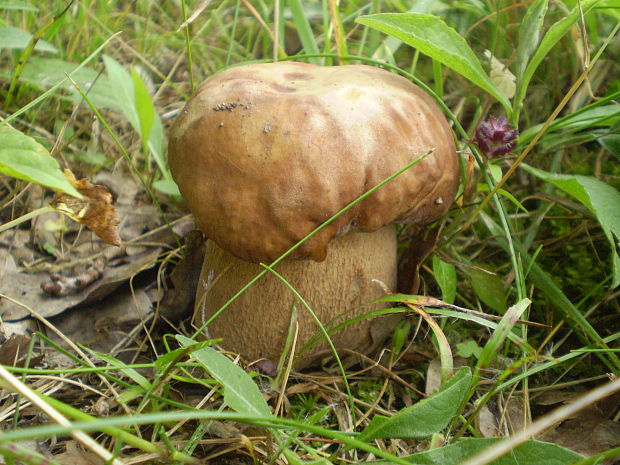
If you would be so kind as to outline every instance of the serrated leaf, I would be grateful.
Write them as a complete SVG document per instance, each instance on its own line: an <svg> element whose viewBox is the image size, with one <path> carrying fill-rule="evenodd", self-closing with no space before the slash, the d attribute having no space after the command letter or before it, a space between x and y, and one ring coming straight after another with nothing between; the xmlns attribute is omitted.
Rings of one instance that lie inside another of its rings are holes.
<svg viewBox="0 0 620 465"><path fill-rule="evenodd" d="M473 268L468 268L467 273L470 278L475 292L479 299L486 305L495 311L500 314L504 314L507 306L506 301L506 294L504 290L503 282L500 277L494 274L490 274L484 271Z"/></svg>
<svg viewBox="0 0 620 465"><path fill-rule="evenodd" d="M82 198L81 194L69 183L56 160L50 155L47 149L30 137L7 125L0 125L0 172L9 176L42 185L78 198Z"/></svg>
<svg viewBox="0 0 620 465"><path fill-rule="evenodd" d="M239 413L254 417L271 417L272 413L254 381L245 371L226 357L210 347L205 347L192 352L193 356L224 389L224 402L232 409ZM178 334L175 339L184 347L195 345L196 341Z"/></svg>
<svg viewBox="0 0 620 465"><path fill-rule="evenodd" d="M618 253L618 243L620 239L620 192L610 185L590 176L559 174L551 173L522 164L522 168L543 180L552 184L573 197L594 213L611 245L613 276L612 289L620 285L620 257Z"/></svg>
<svg viewBox="0 0 620 465"><path fill-rule="evenodd" d="M432 263L434 276L442 292L442 300L448 303L453 304L455 300L457 283L456 276L456 270L454 265L444 262L438 256L433 255Z"/></svg>
<svg viewBox="0 0 620 465"><path fill-rule="evenodd" d="M10 26L2 26L0 29L0 49L23 49L27 47L33 35L28 32L18 28ZM33 50L40 52L57 53L58 51L53 45L43 40L39 40Z"/></svg>
<svg viewBox="0 0 620 465"><path fill-rule="evenodd" d="M440 391L427 398L422 400L412 406L402 410L391 417L376 415L368 426L360 433L359 440L367 442L380 438L422 439L440 431L447 426L459 409L471 381L471 373L468 367L461 367L450 379L442 384Z"/></svg>
<svg viewBox="0 0 620 465"><path fill-rule="evenodd" d="M495 86L486 73L476 56L467 43L464 38L437 16L417 13L382 13L360 17L356 21L397 38L437 61L457 72L494 97L504 106L506 112L510 112L511 105L507 97Z"/></svg>
<svg viewBox="0 0 620 465"><path fill-rule="evenodd" d="M554 444L535 440L529 440L520 445L504 456L490 463L489 465L568 465L584 457L570 450ZM450 465L459 464L501 441L501 438L464 438L455 443L435 449L411 455L404 458L413 465ZM388 461L378 461L369 463L386 465L392 463Z"/></svg>

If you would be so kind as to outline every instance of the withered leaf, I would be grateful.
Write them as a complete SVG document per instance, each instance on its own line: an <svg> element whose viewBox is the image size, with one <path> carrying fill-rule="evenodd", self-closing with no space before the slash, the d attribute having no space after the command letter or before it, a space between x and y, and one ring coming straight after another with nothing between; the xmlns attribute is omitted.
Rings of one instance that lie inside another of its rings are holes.
<svg viewBox="0 0 620 465"><path fill-rule="evenodd" d="M65 171L68 180L85 198L79 199L63 193L57 192L50 205L54 209L68 216L75 221L86 226L105 242L120 247L121 241L118 229L119 223L113 203L113 197L107 187L90 183L86 178L76 180L72 173Z"/></svg>

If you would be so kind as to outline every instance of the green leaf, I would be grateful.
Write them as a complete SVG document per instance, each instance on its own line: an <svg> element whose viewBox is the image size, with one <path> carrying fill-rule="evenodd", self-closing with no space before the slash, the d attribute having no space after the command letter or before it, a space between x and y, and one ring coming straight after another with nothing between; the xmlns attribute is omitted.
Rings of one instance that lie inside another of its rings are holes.
<svg viewBox="0 0 620 465"><path fill-rule="evenodd" d="M608 15L616 19L616 20L620 20L620 0L605 0L601 2L599 10L600 12Z"/></svg>
<svg viewBox="0 0 620 465"><path fill-rule="evenodd" d="M613 187L593 177L578 175L554 174L522 164L523 169L562 190L576 199L593 212L600 224L611 246L613 275L612 289L620 285L620 257L618 253L618 242L620 238L620 192Z"/></svg>
<svg viewBox="0 0 620 465"><path fill-rule="evenodd" d="M161 179L153 183L153 187L160 192L166 195L174 197L181 197L181 193L176 183L171 179Z"/></svg>
<svg viewBox="0 0 620 465"><path fill-rule="evenodd" d="M515 448L508 454L490 463L490 465L568 465L584 457L572 451L555 444L533 440L529 440ZM454 465L462 462L501 441L501 438L464 438L455 443L439 448L411 455L405 458L413 465ZM389 464L389 461L371 462L377 464Z"/></svg>
<svg viewBox="0 0 620 465"><path fill-rule="evenodd" d="M561 311L568 324L584 344L588 345L594 342L598 348L610 349L605 342L581 311L577 308L548 274L534 261L525 247L518 240L513 243L517 251L521 256L525 266L530 269L529 275L536 287L550 302L556 308ZM498 245L507 253L511 253L506 240L503 236L503 230L486 212L480 212L480 218L491 234L497 238ZM604 352L597 352L598 357L603 361L610 371L614 372L620 370L620 360L610 351Z"/></svg>
<svg viewBox="0 0 620 465"><path fill-rule="evenodd" d="M32 38L32 34L15 27L8 26L0 27L0 50L5 49L23 49L27 47ZM57 53L58 51L53 45L43 40L39 40L33 50L40 52Z"/></svg>
<svg viewBox="0 0 620 465"><path fill-rule="evenodd" d="M163 127L160 117L156 112L151 98L147 91L141 78L135 78L117 61L109 56L104 56L103 59L111 86L117 90L117 100L121 110L131 125L141 137L143 141L148 137L148 148L165 180L171 180L172 178L164 157L163 137ZM148 133L143 130L147 129L149 120L151 124ZM135 86L135 81L140 81L139 85ZM147 124L143 129L143 122Z"/></svg>
<svg viewBox="0 0 620 465"><path fill-rule="evenodd" d="M155 109L151 97L145 84L141 77L134 68L131 69L131 75L133 83L134 95L134 104L139 122L139 133L143 141L148 141L150 136L155 114Z"/></svg>
<svg viewBox="0 0 620 465"><path fill-rule="evenodd" d="M110 56L104 55L103 60L107 73L110 84L116 91L118 106L134 129L139 132L140 130L139 118L136 111L135 106L134 88L133 81L129 72L117 61Z"/></svg>
<svg viewBox="0 0 620 465"><path fill-rule="evenodd" d="M477 360L481 355L483 350L475 341L470 339L465 342L459 343L456 345L457 349L457 355L461 357L468 358L474 356Z"/></svg>
<svg viewBox="0 0 620 465"><path fill-rule="evenodd" d="M471 380L471 373L468 367L462 367L449 380L442 384L441 389L436 393L397 413L391 417L376 415L368 426L360 433L359 440L367 442L380 438L422 439L440 431L447 426L457 412L463 401Z"/></svg>
<svg viewBox="0 0 620 465"><path fill-rule="evenodd" d="M531 304L530 299L524 298L508 309L505 313L497 327L494 331L492 336L485 345L480 355L476 366L475 375L478 376L480 369L488 368L496 357L501 347L509 336L513 333L512 329L516 323Z"/></svg>
<svg viewBox="0 0 620 465"><path fill-rule="evenodd" d="M548 6L548 0L534 0L527 9L526 13L523 18L519 30L519 42L517 52L517 58L515 66L515 75L519 81L526 68L529 59L539 43L540 36Z"/></svg>
<svg viewBox="0 0 620 465"><path fill-rule="evenodd" d="M135 382L143 391L147 391L151 388L151 384L149 380L135 369L127 367L125 363L118 359L110 355L100 352L98 352L87 347L82 347L95 356L101 359L109 365L107 366L113 367Z"/></svg>
<svg viewBox="0 0 620 465"><path fill-rule="evenodd" d="M115 110L119 109L118 103L120 100L117 91L110 86L106 77L97 71L87 67L81 67L77 64L54 58L30 57L19 80L39 90L46 90L51 88L64 80L60 87L65 92L56 94L58 97L78 103L82 98L70 81L65 76L69 73L84 92L86 92L91 100L96 106ZM10 79L10 72L4 70L0 72L0 77Z"/></svg>
<svg viewBox="0 0 620 465"><path fill-rule="evenodd" d="M30 137L6 125L0 125L0 172L9 176L42 185L79 198L83 197L66 179L58 163L49 153L47 149Z"/></svg>
<svg viewBox="0 0 620 465"><path fill-rule="evenodd" d="M617 158L620 159L620 135L610 135L603 137L599 138L598 141L603 147Z"/></svg>
<svg viewBox="0 0 620 465"><path fill-rule="evenodd" d="M540 44L517 83L517 88L515 96L513 100L514 109L511 120L513 125L518 118L519 111L525 97L530 82L536 70L542 61L559 41L581 17L589 12L600 0L583 0L576 6L571 11L565 18L553 24L544 36Z"/></svg>
<svg viewBox="0 0 620 465"><path fill-rule="evenodd" d="M528 210L509 192L505 190L500 188L497 193L509 200L514 205L528 215ZM477 186L477 192L486 192L490 191L489 185L480 183Z"/></svg>
<svg viewBox="0 0 620 465"><path fill-rule="evenodd" d="M614 130L613 126L620 124L620 104L614 103L603 105L593 105L587 109L580 109L553 122L548 128L542 140L543 141L552 136L553 132L564 131L561 135L563 138L566 134L598 127L606 128L609 132L613 134ZM528 128L519 135L519 146L523 147L537 135L545 124L541 123Z"/></svg>
<svg viewBox="0 0 620 465"><path fill-rule="evenodd" d="M497 99L504 107L506 112L510 112L511 105L505 94L494 85L466 41L452 28L447 25L441 18L432 15L416 13L384 13L359 17L356 21L397 38L462 75Z"/></svg>
<svg viewBox="0 0 620 465"><path fill-rule="evenodd" d="M506 301L506 295L503 283L499 276L492 274L473 268L468 268L467 273L471 279L474 290L479 299L486 305L499 314L504 314L507 306ZM486 267L482 265L477 265L484 269Z"/></svg>
<svg viewBox="0 0 620 465"><path fill-rule="evenodd" d="M303 47L303 51L307 54L317 54L320 52L313 33L308 17L305 12L303 3L299 0L288 0L286 2L290 9L296 29ZM308 59L309 62L315 64L321 64L321 59L317 57L313 57Z"/></svg>
<svg viewBox="0 0 620 465"><path fill-rule="evenodd" d="M271 412L259 389L250 376L241 368L226 357L210 347L205 347L192 352L193 357L197 360L224 389L224 402L232 409L239 413L260 417L272 417ZM178 334L175 339L184 347L195 345L196 341Z"/></svg>
<svg viewBox="0 0 620 465"><path fill-rule="evenodd" d="M39 9L28 2L24 1L14 0L0 0L0 10L26 11L35 12L35 13L39 11Z"/></svg>
<svg viewBox="0 0 620 465"><path fill-rule="evenodd" d="M433 255L432 263L434 276L442 292L442 300L448 303L453 304L455 300L457 283L456 276L456 270L454 266L441 260L437 255Z"/></svg>

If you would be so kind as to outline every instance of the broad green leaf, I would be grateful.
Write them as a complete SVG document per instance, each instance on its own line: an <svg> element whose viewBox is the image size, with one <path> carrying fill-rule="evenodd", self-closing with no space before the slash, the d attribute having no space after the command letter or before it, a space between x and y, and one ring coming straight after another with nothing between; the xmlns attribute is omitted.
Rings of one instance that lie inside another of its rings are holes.
<svg viewBox="0 0 620 465"><path fill-rule="evenodd" d="M568 465L584 457L570 450L554 444L535 440L529 440L515 448L508 454L490 463L490 465ZM456 465L492 446L503 439L497 438L464 438L455 443L435 449L411 455L405 459L413 465ZM390 461L376 461L371 463L388 465Z"/></svg>
<svg viewBox="0 0 620 465"><path fill-rule="evenodd" d="M150 136L155 114L155 109L151 97L143 80L134 68L132 68L131 75L133 83L134 95L134 104L139 122L139 133L142 139L148 141Z"/></svg>
<svg viewBox="0 0 620 465"><path fill-rule="evenodd" d="M396 65L393 54L399 49L403 42L395 37L389 36L383 40L375 50L371 50L372 54L372 58L381 61L386 61L391 64ZM432 7L438 3L434 0L419 0L412 4L411 7L405 12L412 13L430 14Z"/></svg>
<svg viewBox="0 0 620 465"><path fill-rule="evenodd" d="M0 29L0 50L5 49L23 49L27 47L32 38L31 34L19 28L8 26L2 26ZM33 50L40 52L57 53L58 51L53 45L43 40L39 40Z"/></svg>
<svg viewBox="0 0 620 465"><path fill-rule="evenodd" d="M176 197L181 197L180 191L176 183L171 179L161 179L154 182L153 187L160 192L166 195Z"/></svg>
<svg viewBox="0 0 620 465"><path fill-rule="evenodd" d="M504 107L506 111L510 112L510 103L507 97L493 84L475 55L463 37L450 27L440 18L432 15L415 13L383 13L359 17L356 21L397 38L462 75L497 99Z"/></svg>
<svg viewBox="0 0 620 465"><path fill-rule="evenodd" d="M79 198L83 197L66 179L58 163L49 153L47 149L30 137L7 125L0 125L0 172L9 176L42 185Z"/></svg>
<svg viewBox="0 0 620 465"><path fill-rule="evenodd" d="M118 106L134 129L139 133L140 127L139 118L135 109L134 87L132 78L130 74L120 63L110 56L104 55L103 60L110 84L114 88L116 92L118 102Z"/></svg>
<svg viewBox="0 0 620 465"><path fill-rule="evenodd" d="M461 367L448 381L444 382L438 392L397 413L391 417L376 415L368 426L360 434L358 439L367 442L380 438L422 439L440 431L447 426L457 412L463 401L471 380L471 373L468 367Z"/></svg>
<svg viewBox="0 0 620 465"><path fill-rule="evenodd" d="M618 253L618 242L620 238L620 192L610 185L590 176L557 174L551 173L522 164L522 168L543 180L550 183L575 198L591 211L595 215L611 245L613 276L612 289L620 285L620 257Z"/></svg>
<svg viewBox="0 0 620 465"><path fill-rule="evenodd" d="M118 93L110 86L106 77L95 70L85 67L77 68L81 65L54 58L31 57L25 67L19 80L39 90L46 90L63 81L60 88L66 92L55 94L61 98L76 102L83 100L70 81L65 76L69 73L83 91L87 93L92 102L98 107L118 110ZM10 72L4 70L0 72L0 77L10 79Z"/></svg>
<svg viewBox="0 0 620 465"><path fill-rule="evenodd" d="M456 288L457 284L455 267L451 264L443 261L437 256L433 255L432 263L434 276L442 292L442 300L450 304L454 303L456 295Z"/></svg>
<svg viewBox="0 0 620 465"><path fill-rule="evenodd" d="M506 295L503 283L499 276L492 274L473 268L467 268L466 271L470 278L475 292L479 299L486 305L499 314L504 314L507 306L506 301ZM484 265L478 265L484 268Z"/></svg>
<svg viewBox="0 0 620 465"><path fill-rule="evenodd" d="M519 30L519 41L517 51L517 58L515 66L515 74L518 80L523 75L530 57L536 48L540 40L540 36L548 6L548 0L536 0L529 5L521 23Z"/></svg>
<svg viewBox="0 0 620 465"><path fill-rule="evenodd" d="M215 380L224 387L224 402L232 409L239 413L260 417L272 417L271 411L254 381L243 369L215 350L209 347L205 347L192 352L193 357L205 368ZM183 347L194 345L196 341L178 334L176 338Z"/></svg>
<svg viewBox="0 0 620 465"><path fill-rule="evenodd" d="M161 120L155 109L151 98L145 87L142 91L136 87L131 74L117 61L109 56L104 56L103 59L110 83L117 91L120 109L132 126L144 141L145 136L148 137L148 148L165 180L170 180L171 176L164 157L164 145L163 126ZM152 117L150 128L147 135L143 131L142 123ZM137 79L144 85L142 78ZM149 117L149 107L152 111Z"/></svg>

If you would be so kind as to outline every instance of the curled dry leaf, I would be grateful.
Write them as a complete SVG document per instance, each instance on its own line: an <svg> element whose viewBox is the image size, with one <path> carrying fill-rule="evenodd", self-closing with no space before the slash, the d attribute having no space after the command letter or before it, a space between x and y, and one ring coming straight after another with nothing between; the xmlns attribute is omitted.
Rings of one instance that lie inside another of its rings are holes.
<svg viewBox="0 0 620 465"><path fill-rule="evenodd" d="M85 198L79 199L63 193L57 192L50 206L56 210L67 215L75 221L86 226L105 242L112 245L121 246L121 241L118 229L119 223L113 203L113 197L108 188L102 185L94 185L85 178L77 180L70 171L65 170L65 175L69 181Z"/></svg>

